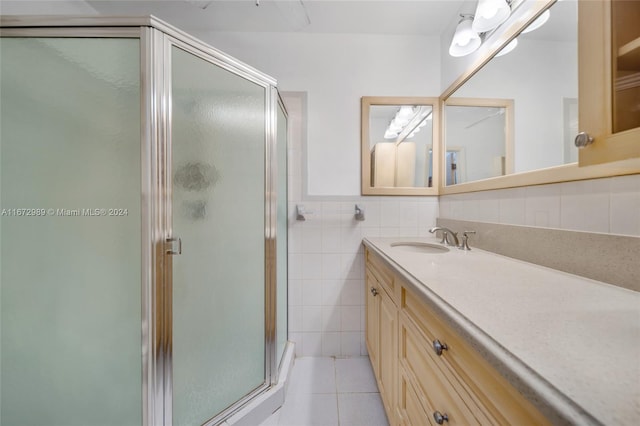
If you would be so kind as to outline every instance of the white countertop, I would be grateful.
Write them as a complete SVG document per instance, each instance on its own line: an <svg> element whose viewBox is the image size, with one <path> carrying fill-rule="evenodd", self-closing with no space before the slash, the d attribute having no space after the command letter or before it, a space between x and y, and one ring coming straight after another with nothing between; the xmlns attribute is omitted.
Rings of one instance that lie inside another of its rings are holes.
<svg viewBox="0 0 640 426"><path fill-rule="evenodd" d="M524 393L535 393L552 417L556 414L575 424L594 423L594 419L604 424L640 425L640 293L477 249L463 251L452 247L449 252L440 254L413 253L390 246L391 242L406 241L437 243L435 238L400 238L365 238L364 243L405 276L420 294L444 308L447 321L464 334L471 336L478 349L496 360L506 377L517 376L515 385Z"/></svg>

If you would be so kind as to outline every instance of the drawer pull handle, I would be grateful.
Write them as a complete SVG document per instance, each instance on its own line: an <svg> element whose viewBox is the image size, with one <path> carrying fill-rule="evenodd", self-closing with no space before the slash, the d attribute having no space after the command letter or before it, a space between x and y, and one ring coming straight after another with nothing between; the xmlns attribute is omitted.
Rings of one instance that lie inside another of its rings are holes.
<svg viewBox="0 0 640 426"><path fill-rule="evenodd" d="M448 350L448 346L447 345L442 343L438 340L437 339L433 341L433 348L435 352L438 356L441 356L444 350Z"/></svg>
<svg viewBox="0 0 640 426"><path fill-rule="evenodd" d="M371 292L374 297L377 296L378 292L377 289L376 289L373 287L372 286L370 290Z"/></svg>
<svg viewBox="0 0 640 426"><path fill-rule="evenodd" d="M436 423L440 425L441 425L445 422L448 422L448 416L445 412L445 414L440 413L439 411L435 411L433 414L433 417Z"/></svg>

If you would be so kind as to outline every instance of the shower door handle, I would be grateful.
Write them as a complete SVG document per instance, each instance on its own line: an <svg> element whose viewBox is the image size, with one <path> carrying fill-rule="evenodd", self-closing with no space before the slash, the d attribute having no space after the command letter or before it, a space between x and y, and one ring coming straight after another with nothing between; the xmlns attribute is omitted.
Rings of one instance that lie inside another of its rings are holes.
<svg viewBox="0 0 640 426"><path fill-rule="evenodd" d="M182 243L181 238L167 238L165 242L166 244L166 254L173 255L178 255L182 254Z"/></svg>

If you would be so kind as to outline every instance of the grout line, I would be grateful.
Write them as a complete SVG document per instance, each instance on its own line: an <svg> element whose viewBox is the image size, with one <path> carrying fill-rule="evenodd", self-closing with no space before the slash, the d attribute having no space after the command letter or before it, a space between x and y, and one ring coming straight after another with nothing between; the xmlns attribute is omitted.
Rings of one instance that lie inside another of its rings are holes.
<svg viewBox="0 0 640 426"><path fill-rule="evenodd" d="M333 363L334 372L334 376L335 392L336 398L335 400L336 404L337 422L338 426L340 426L340 411L338 397L338 380L337 375L336 360L336 356L332 357Z"/></svg>

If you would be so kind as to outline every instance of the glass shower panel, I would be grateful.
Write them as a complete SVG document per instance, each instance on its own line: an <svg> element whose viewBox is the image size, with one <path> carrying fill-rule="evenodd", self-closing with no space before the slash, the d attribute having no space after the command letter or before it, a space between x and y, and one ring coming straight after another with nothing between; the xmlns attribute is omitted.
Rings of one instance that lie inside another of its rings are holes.
<svg viewBox="0 0 640 426"><path fill-rule="evenodd" d="M173 420L175 425L200 425L264 383L265 379L265 192L266 89L178 48L172 47L172 174L173 234L183 240L183 254L173 258Z"/></svg>
<svg viewBox="0 0 640 426"><path fill-rule="evenodd" d="M0 180L1 376L1 424L9 426L34 425L141 425L142 419L141 283L140 70L138 39L104 38L1 38L0 43Z"/></svg>
<svg viewBox="0 0 640 426"><path fill-rule="evenodd" d="M287 117L281 105L278 104L277 115L277 220L277 288L276 292L277 296L277 303L276 353L278 366L280 364L287 339L287 313L288 309L287 262L287 233L288 229L287 192L287 141L288 137L287 130Z"/></svg>

